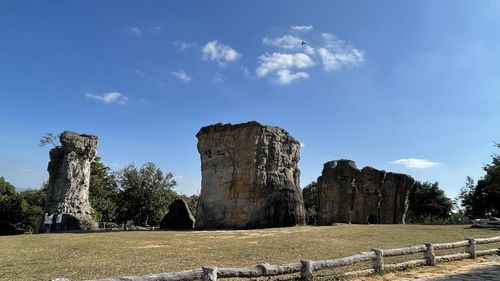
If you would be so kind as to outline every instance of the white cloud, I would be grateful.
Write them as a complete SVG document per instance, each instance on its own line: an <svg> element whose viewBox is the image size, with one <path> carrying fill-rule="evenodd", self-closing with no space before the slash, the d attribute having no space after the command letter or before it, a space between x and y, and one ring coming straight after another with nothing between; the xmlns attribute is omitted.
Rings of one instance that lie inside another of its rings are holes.
<svg viewBox="0 0 500 281"><path fill-rule="evenodd" d="M295 36L291 35L285 35L283 36L278 38L274 38L264 37L262 41L264 43L262 44L270 45L285 49L292 49L299 48L303 45L301 45L302 41L301 39Z"/></svg>
<svg viewBox="0 0 500 281"><path fill-rule="evenodd" d="M228 45L221 44L216 40L207 43L202 49L203 57L206 60L217 61L219 64L224 65L229 62L237 61L241 56L238 52Z"/></svg>
<svg viewBox="0 0 500 281"><path fill-rule="evenodd" d="M173 41L172 44L176 47L181 50L185 50L187 49L196 46L194 45L196 44L187 42L180 40L176 40L178 41Z"/></svg>
<svg viewBox="0 0 500 281"><path fill-rule="evenodd" d="M346 43L342 40L338 39L335 35L327 33L322 33L321 36L324 42L324 46L318 49L318 52L323 64L324 70L329 71L340 69L344 66L350 65L357 66L364 61L365 56L364 52L357 49Z"/></svg>
<svg viewBox="0 0 500 281"><path fill-rule="evenodd" d="M132 27L128 28L128 31L132 34L137 36L141 36L143 32L139 27Z"/></svg>
<svg viewBox="0 0 500 281"><path fill-rule="evenodd" d="M118 92L108 92L110 93L105 93L101 95L97 95L89 93L85 95L87 98L96 100L105 103L113 103L120 104L122 105L126 103L128 99L127 97Z"/></svg>
<svg viewBox="0 0 500 281"><path fill-rule="evenodd" d="M273 72L285 69L297 68L300 69L310 67L315 65L314 61L306 54L302 53L289 54L279 53L274 53L270 55L266 54L259 57L260 63L259 67L257 69L257 77L263 77Z"/></svg>
<svg viewBox="0 0 500 281"><path fill-rule="evenodd" d="M223 74L219 73L216 73L214 77L211 81L213 83L220 83L224 82L225 78Z"/></svg>
<svg viewBox="0 0 500 281"><path fill-rule="evenodd" d="M294 31L304 32L308 32L313 30L313 26L311 25L302 25L300 26L291 26L291 29Z"/></svg>
<svg viewBox="0 0 500 281"><path fill-rule="evenodd" d="M309 73L303 72L291 73L290 70L286 69L282 69L277 72L277 76L278 76L277 82L282 85L287 85L298 79L306 79L309 77Z"/></svg>
<svg viewBox="0 0 500 281"><path fill-rule="evenodd" d="M161 26L154 24L150 25L148 28L152 33L157 34L161 32L162 30Z"/></svg>
<svg viewBox="0 0 500 281"><path fill-rule="evenodd" d="M302 148L306 146L306 144L301 142L300 143L300 147Z"/></svg>
<svg viewBox="0 0 500 281"><path fill-rule="evenodd" d="M431 168L436 166L440 164L426 159L408 158L404 158L406 159L401 159L393 161L390 161L389 164L401 165L407 167L407 168L418 169L422 169Z"/></svg>
<svg viewBox="0 0 500 281"><path fill-rule="evenodd" d="M170 72L170 74L183 81L187 81L185 82L192 80L192 78L186 74L184 70L180 69L181 70L175 71Z"/></svg>

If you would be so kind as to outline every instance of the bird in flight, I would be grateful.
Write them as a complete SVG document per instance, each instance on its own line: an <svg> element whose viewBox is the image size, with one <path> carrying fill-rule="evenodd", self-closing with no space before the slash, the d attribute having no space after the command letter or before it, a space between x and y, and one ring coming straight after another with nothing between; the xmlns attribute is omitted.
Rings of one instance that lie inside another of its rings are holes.
<svg viewBox="0 0 500 281"><path fill-rule="evenodd" d="M302 47L303 46L307 43L306 42L302 40L301 43Z"/></svg>

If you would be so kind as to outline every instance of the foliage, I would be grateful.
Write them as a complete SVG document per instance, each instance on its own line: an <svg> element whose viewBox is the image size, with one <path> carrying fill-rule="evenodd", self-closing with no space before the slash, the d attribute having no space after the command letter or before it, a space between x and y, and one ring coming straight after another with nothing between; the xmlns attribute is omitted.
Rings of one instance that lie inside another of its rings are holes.
<svg viewBox="0 0 500 281"><path fill-rule="evenodd" d="M20 224L21 227L31 232L32 231L37 228L41 218L43 214L45 204L47 200L47 187L45 183L42 189L29 189L19 193L19 194L22 199L22 206Z"/></svg>
<svg viewBox="0 0 500 281"><path fill-rule="evenodd" d="M467 177L465 186L461 191L459 198L463 207L465 208L465 214L472 218L477 218L489 216L493 216L500 217L500 155L496 154L491 155L492 163L484 166L483 169L486 174L474 184L473 178ZM495 144L496 147L500 148L500 144Z"/></svg>
<svg viewBox="0 0 500 281"><path fill-rule="evenodd" d="M439 188L438 182L431 183L427 182L421 183L422 182L417 182L411 192L409 198L409 209L407 218L409 222L418 223L432 223L437 221L443 221L450 218L453 202L450 198L446 197L444 191Z"/></svg>
<svg viewBox="0 0 500 281"><path fill-rule="evenodd" d="M119 210L121 221L132 220L138 225L157 225L166 213L168 205L175 199L176 193L172 190L176 184L172 173L163 174L163 172L152 163L146 163L139 169L132 164L119 171L117 175L117 179L120 190L119 201Z"/></svg>
<svg viewBox="0 0 500 281"><path fill-rule="evenodd" d="M302 195L303 193L304 206L306 214L306 224L312 225L316 225L317 223L317 216L319 209L319 203L318 190L317 183L314 181L303 188Z"/></svg>
<svg viewBox="0 0 500 281"><path fill-rule="evenodd" d="M45 135L41 137L40 141L38 146L42 147L50 144L55 147L59 145L59 139L58 141L59 135L55 135L52 133L46 133Z"/></svg>
<svg viewBox="0 0 500 281"><path fill-rule="evenodd" d="M116 211L118 207L117 203L119 190L117 185L115 176L112 172L111 169L102 163L100 158L97 156L91 164L91 169L89 193L89 200L94 210L93 216L95 220L104 224L115 220Z"/></svg>
<svg viewBox="0 0 500 281"><path fill-rule="evenodd" d="M15 187L7 181L6 181L4 177L0 177L0 219L6 220L12 223L16 224L19 220L22 207L22 201L20 197L16 192Z"/></svg>

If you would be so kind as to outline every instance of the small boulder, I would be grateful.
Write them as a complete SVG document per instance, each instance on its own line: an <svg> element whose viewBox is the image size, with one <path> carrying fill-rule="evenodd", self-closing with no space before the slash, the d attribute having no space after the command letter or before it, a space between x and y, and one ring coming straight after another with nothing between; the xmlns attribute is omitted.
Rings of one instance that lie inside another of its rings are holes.
<svg viewBox="0 0 500 281"><path fill-rule="evenodd" d="M191 213L186 202L181 199L177 199L172 203L168 206L168 212L162 220L160 224L160 229L193 229L195 224L195 219Z"/></svg>

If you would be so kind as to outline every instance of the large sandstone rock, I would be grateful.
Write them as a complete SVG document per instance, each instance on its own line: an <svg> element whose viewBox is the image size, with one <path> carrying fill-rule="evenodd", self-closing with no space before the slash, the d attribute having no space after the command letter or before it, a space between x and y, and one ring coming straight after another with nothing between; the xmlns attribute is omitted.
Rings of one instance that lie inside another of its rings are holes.
<svg viewBox="0 0 500 281"><path fill-rule="evenodd" d="M381 171L371 167L364 167L356 179L356 181L358 188L358 194L354 201L353 213L351 217L351 223L356 223L360 224L369 223L380 223L381 213L381 199L382 195L381 192L383 188L385 176L385 171Z"/></svg>
<svg viewBox="0 0 500 281"><path fill-rule="evenodd" d="M338 160L325 163L322 174L318 179L319 204L318 221L318 225L330 225L334 223L371 223L400 224L404 223L405 218L408 205L408 199L410 191L414 186L415 180L411 177L407 175L381 171L371 167L366 167L359 171L353 161L349 160Z"/></svg>
<svg viewBox="0 0 500 281"><path fill-rule="evenodd" d="M63 214L62 230L97 229L99 225L90 217L93 210L89 202L90 164L93 160L96 154L98 140L97 136L80 134L68 131L64 131L60 136L60 146L53 148L50 152L50 161L48 165L49 178L48 189L48 201L45 207L45 212L52 213L60 209Z"/></svg>
<svg viewBox="0 0 500 281"><path fill-rule="evenodd" d="M181 199L177 199L168 206L168 213L164 217L160 223L160 229L193 229L195 225L195 219L192 215L187 203Z"/></svg>
<svg viewBox="0 0 500 281"><path fill-rule="evenodd" d="M203 127L196 135L198 139L198 149L201 159L202 181L202 187L196 214L196 228L257 228L301 225L305 223L305 215L299 179L300 172L297 166L299 159L300 143L281 128L262 125L256 122L250 122L242 124L232 125L219 124Z"/></svg>
<svg viewBox="0 0 500 281"><path fill-rule="evenodd" d="M330 225L334 223L351 223L351 213L354 207L354 201L357 194L356 179L360 172L353 161L349 160L338 160L325 163L322 174L318 179L319 204L318 221L318 225Z"/></svg>
<svg viewBox="0 0 500 281"><path fill-rule="evenodd" d="M382 193L382 200L381 204L382 208L382 213L381 222L385 224L404 224L409 202L409 194L415 183L415 180L410 176L403 174L387 172Z"/></svg>

